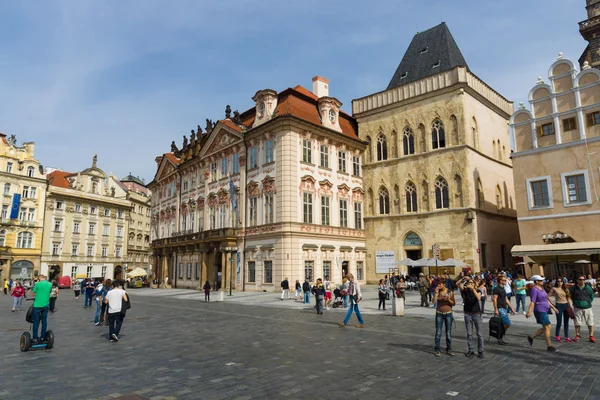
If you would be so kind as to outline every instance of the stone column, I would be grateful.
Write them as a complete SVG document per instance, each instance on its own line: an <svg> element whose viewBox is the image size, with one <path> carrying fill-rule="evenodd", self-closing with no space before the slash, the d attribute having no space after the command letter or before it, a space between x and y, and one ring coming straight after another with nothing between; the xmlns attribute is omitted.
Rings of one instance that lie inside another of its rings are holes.
<svg viewBox="0 0 600 400"><path fill-rule="evenodd" d="M201 287L203 286L207 279L207 269L206 260L207 254L205 250L202 250L201 253L201 267L200 265L201 271Z"/></svg>
<svg viewBox="0 0 600 400"><path fill-rule="evenodd" d="M229 286L228 273L228 266L227 253L223 251L221 252L221 256L222 262L221 260L222 269L221 267L222 272L221 277L221 286L223 290L227 289L228 290L229 289L228 284Z"/></svg>

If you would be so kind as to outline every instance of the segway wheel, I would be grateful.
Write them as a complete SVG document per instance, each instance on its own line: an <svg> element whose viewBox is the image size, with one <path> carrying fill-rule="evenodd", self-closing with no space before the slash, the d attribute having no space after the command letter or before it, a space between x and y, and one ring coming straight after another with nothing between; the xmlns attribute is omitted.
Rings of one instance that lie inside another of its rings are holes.
<svg viewBox="0 0 600 400"><path fill-rule="evenodd" d="M54 335L52 330L48 330L46 333L45 338L45 342L47 342L47 344L46 349L50 349L53 347L54 339Z"/></svg>
<svg viewBox="0 0 600 400"><path fill-rule="evenodd" d="M29 332L23 332L20 339L20 350L23 352L27 352L31 347L31 336Z"/></svg>

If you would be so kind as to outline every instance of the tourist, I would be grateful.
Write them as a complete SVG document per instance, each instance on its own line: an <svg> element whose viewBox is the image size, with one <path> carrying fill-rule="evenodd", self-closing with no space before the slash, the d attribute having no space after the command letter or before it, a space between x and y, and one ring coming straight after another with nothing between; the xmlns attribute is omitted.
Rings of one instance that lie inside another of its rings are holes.
<svg viewBox="0 0 600 400"><path fill-rule="evenodd" d="M534 315L538 324L542 325L541 329L536 330L533 334L527 337L530 346L532 346L535 338L543 334L545 339L548 351L552 352L556 352L556 349L552 346L550 338L550 327L551 323L548 314L549 309L553 309L558 315L558 311L556 308L549 300L548 295L544 289L544 278L539 275L535 275L531 278L534 283L534 287L531 289L530 296L530 302L528 310L525 317L529 319L533 310Z"/></svg>
<svg viewBox="0 0 600 400"><path fill-rule="evenodd" d="M452 327L453 317L452 308L455 304L454 294L444 284L440 284L436 287L433 302L436 306L435 329L435 345L434 354L437 358L441 356L441 341L442 325L445 329L446 343L446 354L450 356L455 356L451 349L452 335Z"/></svg>
<svg viewBox="0 0 600 400"><path fill-rule="evenodd" d="M282 290L281 296L281 300L284 300L284 295L287 295L287 299L290 299L289 286L289 282L287 276L281 283L280 285Z"/></svg>
<svg viewBox="0 0 600 400"><path fill-rule="evenodd" d="M211 286L209 281L207 279L203 287L204 292L205 296L205 302L210 302L210 298Z"/></svg>
<svg viewBox="0 0 600 400"><path fill-rule="evenodd" d="M383 305L383 309L385 312L385 304L387 292L388 289L383 278L379 280L378 293L379 302L378 306L378 310L381 310L381 306Z"/></svg>
<svg viewBox="0 0 600 400"><path fill-rule="evenodd" d="M480 294L480 305L481 315L483 316L484 314L486 298L487 298L487 292L486 283L485 279L481 279L478 283L477 286L477 290Z"/></svg>
<svg viewBox="0 0 600 400"><path fill-rule="evenodd" d="M402 298L404 303L405 303L405 293L407 288L407 284L404 279L404 278L401 277L396 284L395 289L395 296L398 298Z"/></svg>
<svg viewBox="0 0 600 400"><path fill-rule="evenodd" d="M8 295L8 290L9 286L8 281L5 277L3 284L3 290L5 295Z"/></svg>
<svg viewBox="0 0 600 400"><path fill-rule="evenodd" d="M16 287L12 290L11 295L13 298L13 303L12 312L19 311L21 311L22 302L25 294L25 290L21 282L17 282Z"/></svg>
<svg viewBox="0 0 600 400"><path fill-rule="evenodd" d="M506 275L499 275L497 278L497 284L492 293L492 298L494 309L495 315L501 318L505 333L509 329L511 325L511 321L509 317L509 309L515 316L515 312L510 302L507 301L507 295L505 290L507 279ZM503 345L507 344L502 337L501 339L498 340L498 344Z"/></svg>
<svg viewBox="0 0 600 400"><path fill-rule="evenodd" d="M99 326L102 326L104 323L107 327L108 325L108 308L107 304L103 301L102 300L101 312L99 322ZM112 283L112 279L106 279L103 286L102 297L104 300L106 297L107 293L113 289Z"/></svg>
<svg viewBox="0 0 600 400"><path fill-rule="evenodd" d="M316 303L315 307L317 314L323 314L323 304L325 292L325 289L321 278L318 278L316 282L313 286L311 290L315 298Z"/></svg>
<svg viewBox="0 0 600 400"><path fill-rule="evenodd" d="M81 286L80 282L76 279L73 282L73 288L76 301L79 297L80 296Z"/></svg>
<svg viewBox="0 0 600 400"><path fill-rule="evenodd" d="M396 271L390 279L390 289L395 296L396 287L400 279L400 277Z"/></svg>
<svg viewBox="0 0 600 400"><path fill-rule="evenodd" d="M480 301L482 296L481 291L476 287L476 283L468 277L465 277L458 282L457 285L461 293L464 303L463 307L464 315L464 319L467 335L468 352L464 355L467 357L475 357L473 338L473 328L475 328L477 339L478 358L484 358L483 347L484 343L483 334L483 329L482 314L480 305Z"/></svg>
<svg viewBox="0 0 600 400"><path fill-rule="evenodd" d="M556 279L554 287L551 290L550 295L553 295L555 299L555 306L558 311L556 314L556 318L557 322L555 330L555 339L557 342L561 342L560 332L562 323L564 323L564 341L569 343L573 341L569 337L569 314L567 313L567 309L572 306L570 295L570 291L566 287L562 279Z"/></svg>
<svg viewBox="0 0 600 400"><path fill-rule="evenodd" d="M420 306L423 307L429 307L429 304L427 296L431 285L429 280L425 277L423 273L420 273L420 277L418 283L419 290L421 298L421 302Z"/></svg>
<svg viewBox="0 0 600 400"><path fill-rule="evenodd" d="M30 292L34 293L34 300L32 313L33 335L32 344L39 343L45 338L47 330L47 321L48 309L50 301L50 295L52 288L52 284L46 280L45 275L41 274L39 276L39 280L30 290ZM41 323L41 335L38 337L40 321Z"/></svg>
<svg viewBox="0 0 600 400"><path fill-rule="evenodd" d="M295 287L295 301L299 300L297 299L302 297L302 287L299 281L300 280L296 280Z"/></svg>
<svg viewBox="0 0 600 400"><path fill-rule="evenodd" d="M309 280L307 277L304 282L302 288L304 295L304 299L303 303L306 304L310 304L310 285Z"/></svg>
<svg viewBox="0 0 600 400"><path fill-rule="evenodd" d="M49 301L49 311L53 314L55 310L55 306L57 299L59 290L56 281L53 281L52 284L50 296Z"/></svg>
<svg viewBox="0 0 600 400"><path fill-rule="evenodd" d="M95 288L94 299L95 297L96 307L96 312L94 320L95 327L100 325L100 317L102 310L102 306L104 298L103 294L104 292L104 286L102 283L98 283Z"/></svg>
<svg viewBox="0 0 600 400"><path fill-rule="evenodd" d="M353 313L355 312L359 322L359 324L355 327L360 328L364 328L364 321L360 312L359 307L359 303L362 299L362 295L358 281L357 282L352 274L348 274L348 287L347 291L349 299L349 308L346 316L343 322L338 323L341 327L345 327L349 321Z"/></svg>
<svg viewBox="0 0 600 400"><path fill-rule="evenodd" d="M325 290L325 303L324 305L326 310L329 310L329 304L332 302L333 298L331 288L331 283L329 280L329 276L325 276L324 286Z"/></svg>
<svg viewBox="0 0 600 400"><path fill-rule="evenodd" d="M519 314L520 310L526 315L525 305L526 295L526 288L527 282L521 274L517 274L517 278L514 282L516 298L516 313Z"/></svg>
<svg viewBox="0 0 600 400"><path fill-rule="evenodd" d="M348 289L349 285L347 276L343 276L342 283L339 288L341 296L342 296L342 304L343 308L347 308L348 306Z"/></svg>
<svg viewBox="0 0 600 400"><path fill-rule="evenodd" d="M128 301L127 293L123 289L123 281L115 281L115 287L109 292L108 292L104 301L108 304L109 339L110 342L118 342L123 320L122 307L123 301Z"/></svg>
<svg viewBox="0 0 600 400"><path fill-rule="evenodd" d="M584 323L588 326L589 338L590 342L595 343L594 332L594 323L592 305L594 294L592 288L585 283L585 277L582 275L577 278L577 284L570 288L572 303L574 307L575 319L575 326L576 336L574 340L577 341L580 339L580 332L582 323Z"/></svg>
<svg viewBox="0 0 600 400"><path fill-rule="evenodd" d="M506 279L506 281L504 284L504 288L506 293L506 297L507 303L511 304L511 299L513 295L512 284L512 280L510 276L504 275Z"/></svg>

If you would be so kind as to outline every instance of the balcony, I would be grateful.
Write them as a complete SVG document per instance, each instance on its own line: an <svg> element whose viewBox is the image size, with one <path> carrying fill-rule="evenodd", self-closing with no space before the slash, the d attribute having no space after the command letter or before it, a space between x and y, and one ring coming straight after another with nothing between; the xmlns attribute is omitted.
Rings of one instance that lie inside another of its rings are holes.
<svg viewBox="0 0 600 400"><path fill-rule="evenodd" d="M580 32L582 32L596 26L600 23L600 16L598 16L579 22L579 28Z"/></svg>
<svg viewBox="0 0 600 400"><path fill-rule="evenodd" d="M185 231L175 232L171 234L171 237L159 239L152 241L152 247L181 244L188 242L210 241L212 240L216 241L225 238L236 238L236 232L238 228L222 228L218 229L209 230L198 232L191 232L191 230Z"/></svg>

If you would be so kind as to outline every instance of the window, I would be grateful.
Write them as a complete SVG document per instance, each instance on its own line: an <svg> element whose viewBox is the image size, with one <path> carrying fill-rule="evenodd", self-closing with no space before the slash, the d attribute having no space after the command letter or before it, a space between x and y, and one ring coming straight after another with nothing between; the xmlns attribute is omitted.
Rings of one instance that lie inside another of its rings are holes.
<svg viewBox="0 0 600 400"><path fill-rule="evenodd" d="M449 197L448 186L446 180L441 177L436 178L435 186L436 208L439 209L444 209L449 208Z"/></svg>
<svg viewBox="0 0 600 400"><path fill-rule="evenodd" d="M106 246L102 246L101 251L101 256L103 257L107 257L108 253L108 247Z"/></svg>
<svg viewBox="0 0 600 400"><path fill-rule="evenodd" d="M183 279L183 273L184 275L183 268L183 263L178 263L177 266L177 274L179 278L179 279Z"/></svg>
<svg viewBox="0 0 600 400"><path fill-rule="evenodd" d="M37 188L35 187L30 187L30 193L29 198L34 199L38 198L37 197Z"/></svg>
<svg viewBox="0 0 600 400"><path fill-rule="evenodd" d="M195 212L191 211L189 215L190 229L193 232L195 232Z"/></svg>
<svg viewBox="0 0 600 400"><path fill-rule="evenodd" d="M575 130L577 129L576 120L574 117L572 118L564 119L563 122L563 131L567 132L568 131Z"/></svg>
<svg viewBox="0 0 600 400"><path fill-rule="evenodd" d="M331 277L331 261L323 261L323 277L326 279Z"/></svg>
<svg viewBox="0 0 600 400"><path fill-rule="evenodd" d="M96 228L95 230L96 224L94 223L89 223L88 230L88 234L92 234L91 235L95 234Z"/></svg>
<svg viewBox="0 0 600 400"><path fill-rule="evenodd" d="M82 205L80 204L75 204L75 212L81 212L82 208Z"/></svg>
<svg viewBox="0 0 600 400"><path fill-rule="evenodd" d="M382 215L386 215L390 213L389 204L389 193L387 189L383 187L382 187L379 192L379 214Z"/></svg>
<svg viewBox="0 0 600 400"><path fill-rule="evenodd" d="M221 178L227 177L228 173L228 158L223 158L221 161Z"/></svg>
<svg viewBox="0 0 600 400"><path fill-rule="evenodd" d="M6 171L7 173L11 173L12 171L13 163L11 162L7 162Z"/></svg>
<svg viewBox="0 0 600 400"><path fill-rule="evenodd" d="M432 123L432 148L435 149L441 148L445 148L445 132L443 124L438 118Z"/></svg>
<svg viewBox="0 0 600 400"><path fill-rule="evenodd" d="M304 192L303 195L303 222L312 224L313 222L313 210L312 197L312 193Z"/></svg>
<svg viewBox="0 0 600 400"><path fill-rule="evenodd" d="M249 200L249 225L252 226L256 226L257 224L257 197L250 197Z"/></svg>
<svg viewBox="0 0 600 400"><path fill-rule="evenodd" d="M496 207L498 211L502 210L503 206L502 199L502 192L499 186L497 186L496 189Z"/></svg>
<svg viewBox="0 0 600 400"><path fill-rule="evenodd" d="M0 233L0 246L4 247L5 246L6 236L6 232L5 230L1 230Z"/></svg>
<svg viewBox="0 0 600 400"><path fill-rule="evenodd" d="M7 219L8 217L8 210L9 206L7 205L3 205L2 208L2 219Z"/></svg>
<svg viewBox="0 0 600 400"><path fill-rule="evenodd" d="M348 225L348 217L347 204L347 200L340 200L339 205L340 203L340 226L343 227L347 227Z"/></svg>
<svg viewBox="0 0 600 400"><path fill-rule="evenodd" d="M597 111L586 115L587 119L587 126L600 125L600 112Z"/></svg>
<svg viewBox="0 0 600 400"><path fill-rule="evenodd" d="M61 232L62 220L55 220L54 225L54 232Z"/></svg>
<svg viewBox="0 0 600 400"><path fill-rule="evenodd" d="M482 269L485 270L487 269L487 244L483 243L480 244L481 263Z"/></svg>
<svg viewBox="0 0 600 400"><path fill-rule="evenodd" d="M103 212L103 216L107 216L106 217L110 216L110 209L108 208L104 208Z"/></svg>
<svg viewBox="0 0 600 400"><path fill-rule="evenodd" d="M256 148L256 146L249 148L249 169L257 168L258 164L257 146Z"/></svg>
<svg viewBox="0 0 600 400"><path fill-rule="evenodd" d="M87 266L86 275L87 278L92 278L93 267L91 266Z"/></svg>
<svg viewBox="0 0 600 400"><path fill-rule="evenodd" d="M23 208L24 209L20 209L19 214L19 220L21 221L25 221L26 219L27 209Z"/></svg>
<svg viewBox="0 0 600 400"><path fill-rule="evenodd" d="M122 255L122 247L120 246L116 246L115 249L115 257L120 258Z"/></svg>
<svg viewBox="0 0 600 400"><path fill-rule="evenodd" d="M527 179L527 191L529 202L529 209L538 208L553 207L553 202L551 197L550 182L550 176L549 176Z"/></svg>
<svg viewBox="0 0 600 400"><path fill-rule="evenodd" d="M312 143L311 141L307 139L303 139L303 154L302 161L308 163L312 163Z"/></svg>
<svg viewBox="0 0 600 400"><path fill-rule="evenodd" d="M32 248L33 240L33 233L29 232L20 232L17 237L17 248Z"/></svg>
<svg viewBox="0 0 600 400"><path fill-rule="evenodd" d="M415 154L415 150L414 135L412 131L409 127L404 128L403 137L403 153L405 156Z"/></svg>
<svg viewBox="0 0 600 400"><path fill-rule="evenodd" d="M77 244L73 244L72 247L72 256L76 256L78 255L78 251L79 245Z"/></svg>
<svg viewBox="0 0 600 400"><path fill-rule="evenodd" d="M239 153L235 153L232 157L232 174L238 174L239 172Z"/></svg>
<svg viewBox="0 0 600 400"><path fill-rule="evenodd" d="M386 137L381 133L380 133L377 139L377 160L380 161L387 160L387 144Z"/></svg>
<svg viewBox="0 0 600 400"><path fill-rule="evenodd" d="M71 266L71 279L74 280L76 275L77 275L78 269L78 267L77 266L73 266L72 268Z"/></svg>
<svg viewBox="0 0 600 400"><path fill-rule="evenodd" d="M273 194L271 193L267 193L265 194L264 203L264 208L265 224L271 224L274 222L273 215Z"/></svg>
<svg viewBox="0 0 600 400"><path fill-rule="evenodd" d="M305 261L304 265L305 273L305 279L308 279L309 283L313 281L314 273L314 262L312 261Z"/></svg>
<svg viewBox="0 0 600 400"><path fill-rule="evenodd" d="M187 263L186 266L186 279L191 279L192 275L192 265L191 263Z"/></svg>
<svg viewBox="0 0 600 400"><path fill-rule="evenodd" d="M189 190L188 189L188 180L189 179L185 178L181 181L183 182L182 186L182 190L185 191Z"/></svg>
<svg viewBox="0 0 600 400"><path fill-rule="evenodd" d="M204 210L199 210L198 215L199 213L198 222L198 229L199 231L203 231L204 229Z"/></svg>
<svg viewBox="0 0 600 400"><path fill-rule="evenodd" d="M102 266L101 269L101 275L102 277L106 277L107 268L106 266Z"/></svg>
<svg viewBox="0 0 600 400"><path fill-rule="evenodd" d="M224 228L227 226L226 211L226 205L221 203L219 212L220 220L220 228Z"/></svg>
<svg viewBox="0 0 600 400"><path fill-rule="evenodd" d="M217 181L217 164L218 163L214 162L210 164L210 181L213 182Z"/></svg>
<svg viewBox="0 0 600 400"><path fill-rule="evenodd" d="M52 248L52 255L55 256L59 255L60 253L60 243L53 243Z"/></svg>
<svg viewBox="0 0 600 400"><path fill-rule="evenodd" d="M181 230L184 231L187 229L187 215L186 213L182 213L181 220Z"/></svg>
<svg viewBox="0 0 600 400"><path fill-rule="evenodd" d="M248 264L248 276L247 281L250 283L254 283L255 281L255 262L253 261L249 261Z"/></svg>
<svg viewBox="0 0 600 400"><path fill-rule="evenodd" d="M360 176L360 156L353 156L353 175L356 176Z"/></svg>
<svg viewBox="0 0 600 400"><path fill-rule="evenodd" d="M346 173L346 152L342 151L338 151L338 172L341 172Z"/></svg>
<svg viewBox="0 0 600 400"><path fill-rule="evenodd" d="M29 196L29 186L23 186L22 195L23 198L28 198Z"/></svg>
<svg viewBox="0 0 600 400"><path fill-rule="evenodd" d="M321 200L321 224L324 225L330 225L330 198L322 195Z"/></svg>
<svg viewBox="0 0 600 400"><path fill-rule="evenodd" d="M122 237L123 235L123 228L122 226L118 226L117 229L116 236L118 237Z"/></svg>
<svg viewBox="0 0 600 400"><path fill-rule="evenodd" d="M320 148L320 166L324 168L329 168L329 147L326 145L321 145Z"/></svg>
<svg viewBox="0 0 600 400"><path fill-rule="evenodd" d="M10 195L10 189L11 185L8 183L7 182L4 186L4 195Z"/></svg>
<svg viewBox="0 0 600 400"><path fill-rule="evenodd" d="M273 283L273 272L272 261L265 261L263 262L264 268L264 283Z"/></svg>
<svg viewBox="0 0 600 400"><path fill-rule="evenodd" d="M209 210L209 229L212 230L216 228L216 212L215 207L210 207Z"/></svg>
<svg viewBox="0 0 600 400"><path fill-rule="evenodd" d="M269 140L265 142L265 163L269 163L273 162L274 158L273 157L273 146L274 142L273 140Z"/></svg>
<svg viewBox="0 0 600 400"><path fill-rule="evenodd" d="M103 225L103 236L109 236L109 225Z"/></svg>
<svg viewBox="0 0 600 400"><path fill-rule="evenodd" d="M200 278L199 263L194 263L194 275L196 280L199 280Z"/></svg>
<svg viewBox="0 0 600 400"><path fill-rule="evenodd" d="M59 200L57 200L56 203L56 208L57 210L61 210L63 209L63 205L64 205L63 201Z"/></svg>
<svg viewBox="0 0 600 400"><path fill-rule="evenodd" d="M483 190L481 181L478 179L476 192L476 196L477 208L482 209L484 208L485 202Z"/></svg>
<svg viewBox="0 0 600 400"><path fill-rule="evenodd" d="M35 210L34 208L30 208L28 211L28 221L33 222L31 221L35 221Z"/></svg>
<svg viewBox="0 0 600 400"><path fill-rule="evenodd" d="M124 217L124 211L122 210L118 210L117 213L117 218L119 219L123 219Z"/></svg>
<svg viewBox="0 0 600 400"><path fill-rule="evenodd" d="M589 191L588 186L588 174L586 170L569 173L560 174L563 181L563 196L565 205L580 204L586 204L590 202L587 192Z"/></svg>
<svg viewBox="0 0 600 400"><path fill-rule="evenodd" d="M357 274L356 279L359 280L359 281L364 279L364 262L362 261L357 261L356 264L356 270Z"/></svg>
<svg viewBox="0 0 600 400"><path fill-rule="evenodd" d="M96 215L97 213L97 207L95 206L90 206L90 214L92 215Z"/></svg>
<svg viewBox="0 0 600 400"><path fill-rule="evenodd" d="M354 203L354 225L355 229L362 229L362 203Z"/></svg>
<svg viewBox="0 0 600 400"><path fill-rule="evenodd" d="M542 124L538 129L538 134L541 136L547 136L554 135L555 133L554 127L553 123L549 123L545 124Z"/></svg>
<svg viewBox="0 0 600 400"><path fill-rule="evenodd" d="M417 195L417 190L415 184L411 182L408 182L405 189L406 205L406 211L410 213L411 212L417 212L418 210Z"/></svg>

